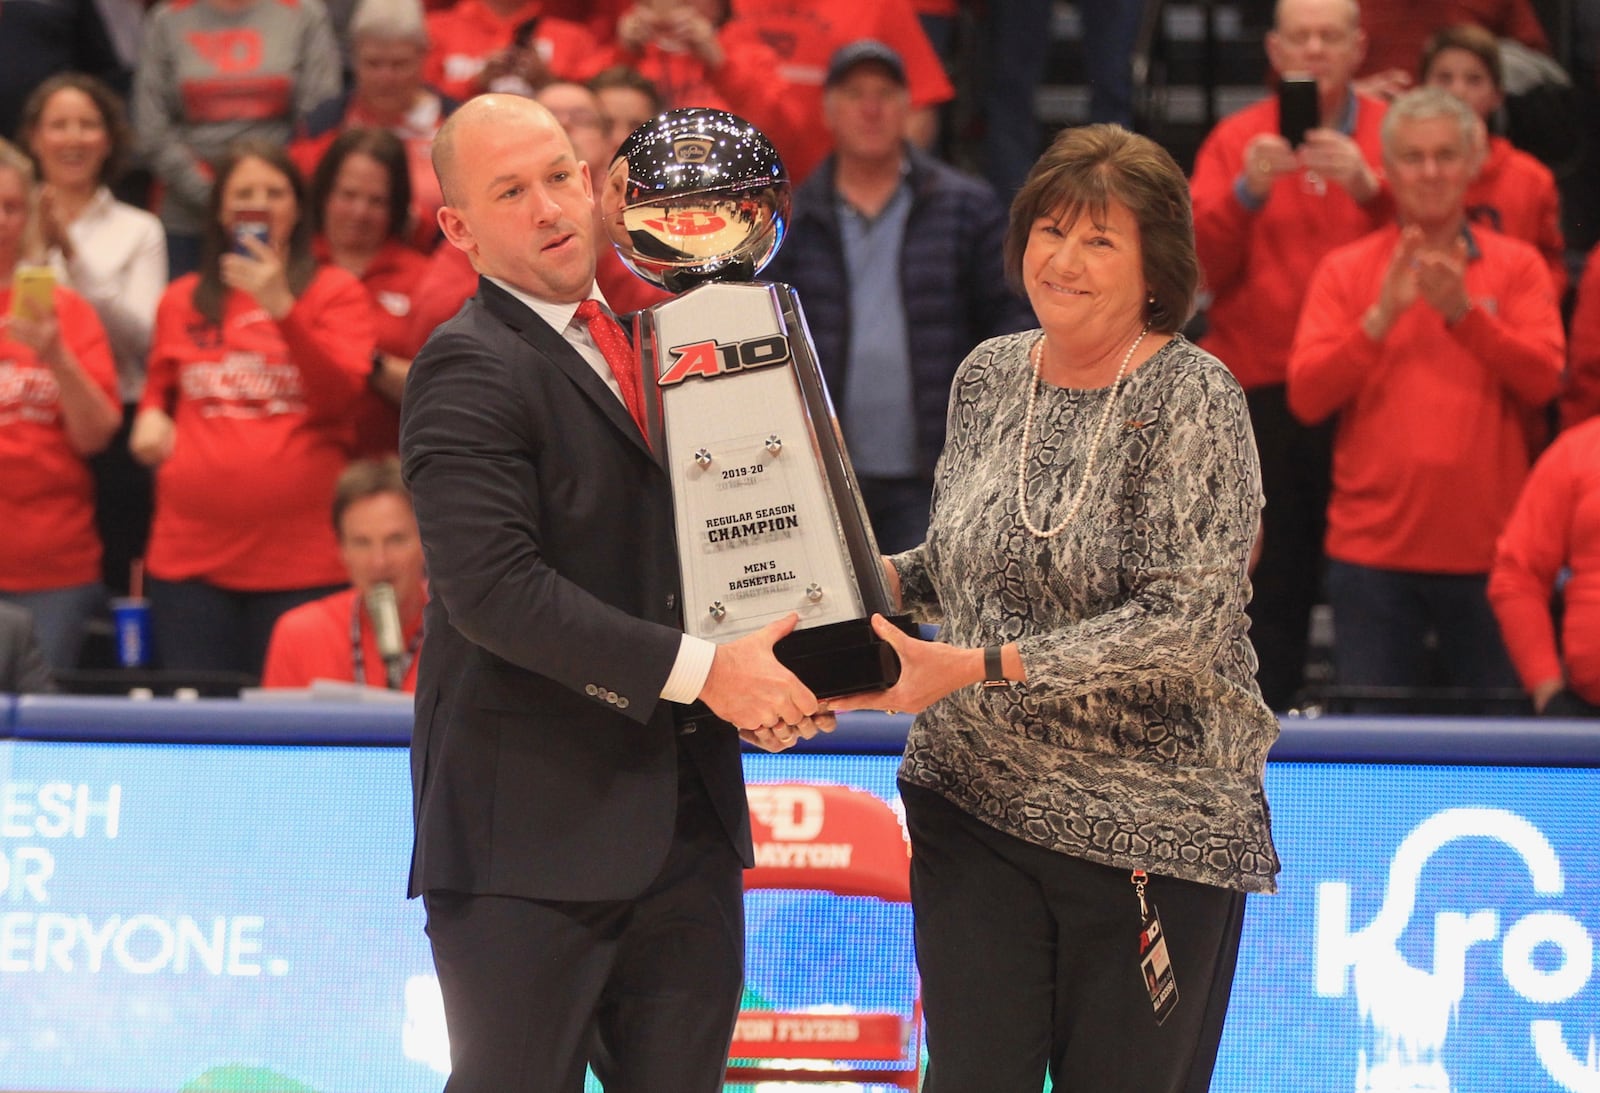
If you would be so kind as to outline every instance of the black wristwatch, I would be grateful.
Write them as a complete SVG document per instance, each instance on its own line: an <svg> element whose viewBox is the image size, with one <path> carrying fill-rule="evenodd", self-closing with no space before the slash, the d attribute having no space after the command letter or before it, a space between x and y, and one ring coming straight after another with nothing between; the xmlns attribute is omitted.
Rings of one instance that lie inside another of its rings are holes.
<svg viewBox="0 0 1600 1093"><path fill-rule="evenodd" d="M368 381L369 385L374 384L383 372L386 356L381 349L374 348L371 354Z"/></svg>
<svg viewBox="0 0 1600 1093"><path fill-rule="evenodd" d="M1009 686L1010 682L1003 673L1001 646L991 645L983 648L985 678L982 682L982 687L989 688Z"/></svg>

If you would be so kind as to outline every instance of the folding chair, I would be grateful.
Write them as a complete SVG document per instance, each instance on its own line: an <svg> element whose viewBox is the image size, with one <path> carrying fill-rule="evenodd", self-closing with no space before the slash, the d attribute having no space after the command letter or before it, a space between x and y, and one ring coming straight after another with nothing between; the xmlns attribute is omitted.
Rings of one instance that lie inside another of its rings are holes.
<svg viewBox="0 0 1600 1093"><path fill-rule="evenodd" d="M748 785L757 866L745 873L745 890L782 889L826 892L838 897L909 903L909 843L902 822L886 802L868 792L844 786L778 783ZM818 983L819 1008L807 1011L743 1010L738 1017L726 1080L742 1084L760 1081L872 1083L916 1091L922 1054L920 989L912 965L911 1012L849 1012L831 1003Z"/></svg>

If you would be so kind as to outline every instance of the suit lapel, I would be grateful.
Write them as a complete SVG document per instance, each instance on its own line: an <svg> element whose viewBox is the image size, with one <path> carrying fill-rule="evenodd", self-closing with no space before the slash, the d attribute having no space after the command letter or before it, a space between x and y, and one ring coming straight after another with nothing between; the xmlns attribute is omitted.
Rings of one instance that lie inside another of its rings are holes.
<svg viewBox="0 0 1600 1093"><path fill-rule="evenodd" d="M478 294L487 310L513 330L545 360L566 376L607 418L632 444L653 461L654 457L627 409L606 383L566 339L537 314L491 281L480 277Z"/></svg>

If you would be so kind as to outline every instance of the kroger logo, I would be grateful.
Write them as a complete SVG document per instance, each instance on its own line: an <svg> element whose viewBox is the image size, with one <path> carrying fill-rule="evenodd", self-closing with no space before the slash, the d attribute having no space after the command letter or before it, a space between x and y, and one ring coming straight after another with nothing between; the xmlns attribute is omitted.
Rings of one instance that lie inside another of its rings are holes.
<svg viewBox="0 0 1600 1093"><path fill-rule="evenodd" d="M1535 1006L1557 1007L1581 994L1595 976L1595 940L1582 922L1552 905L1508 923L1491 907L1438 912L1434 917L1432 968L1413 967L1398 948L1413 919L1423 868L1438 850L1459 840L1488 839L1510 848L1526 866L1528 883L1539 898L1555 901L1564 894L1566 884L1561 861L1544 833L1517 814L1495 808L1454 808L1434 814L1411 831L1394 852L1381 906L1370 922L1352 929L1350 885L1339 881L1323 882L1317 890L1314 988L1321 997L1343 997L1353 982L1364 1042L1358 1051L1356 1093L1447 1093L1452 1086L1443 1062L1443 1049L1466 991L1467 955L1476 945L1497 948L1499 970L1512 991ZM1529 1022L1529 1041L1541 1067L1560 1088L1577 1093L1600 1093L1595 1031L1568 1028L1554 1015Z"/></svg>

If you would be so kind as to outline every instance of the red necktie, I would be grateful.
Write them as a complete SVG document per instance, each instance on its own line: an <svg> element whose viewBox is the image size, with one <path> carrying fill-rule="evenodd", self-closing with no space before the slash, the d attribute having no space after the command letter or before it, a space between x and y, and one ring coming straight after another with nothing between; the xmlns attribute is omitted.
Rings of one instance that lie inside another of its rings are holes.
<svg viewBox="0 0 1600 1093"><path fill-rule="evenodd" d="M590 334L606 361L621 390L624 403L648 443L649 435L645 417L641 370L636 354L620 325L601 306L597 301L591 298L583 301L577 309L576 316L585 323Z"/></svg>

